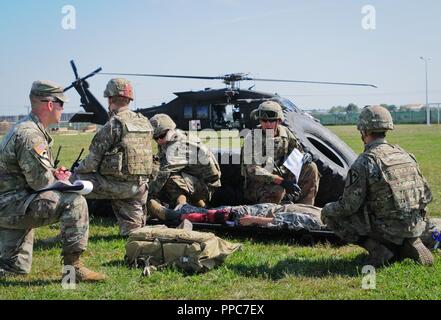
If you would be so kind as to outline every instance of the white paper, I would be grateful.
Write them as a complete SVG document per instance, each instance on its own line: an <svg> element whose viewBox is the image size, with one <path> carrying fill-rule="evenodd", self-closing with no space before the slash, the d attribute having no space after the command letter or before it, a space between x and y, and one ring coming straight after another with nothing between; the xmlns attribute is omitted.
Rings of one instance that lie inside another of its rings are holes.
<svg viewBox="0 0 441 320"><path fill-rule="evenodd" d="M73 184L68 181L64 181L58 180L56 182L49 186L45 188L38 190L37 192L51 191L51 190L55 191L66 192L73 192L78 193L82 195L86 195L93 191L93 185L90 181L84 180L76 180Z"/></svg>
<svg viewBox="0 0 441 320"><path fill-rule="evenodd" d="M296 182L298 182L299 177L303 164L303 154L296 148L295 148L285 161L283 165L284 166L290 171L293 173L296 179Z"/></svg>
<svg viewBox="0 0 441 320"><path fill-rule="evenodd" d="M86 195L92 192L93 190L93 186L92 182L85 180L77 180L72 184L75 186L81 186L82 184L83 188L80 190L74 191L72 192L76 192L82 195Z"/></svg>

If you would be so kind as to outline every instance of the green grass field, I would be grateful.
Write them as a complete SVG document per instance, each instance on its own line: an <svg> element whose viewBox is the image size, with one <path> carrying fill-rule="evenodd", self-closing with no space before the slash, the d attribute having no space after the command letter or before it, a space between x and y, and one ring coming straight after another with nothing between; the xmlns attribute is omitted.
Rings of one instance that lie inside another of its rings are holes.
<svg viewBox="0 0 441 320"><path fill-rule="evenodd" d="M364 290L362 284L361 262L366 255L364 249L351 245L337 247L330 244L322 244L312 247L299 246L278 241L273 242L223 236L229 240L243 243L243 250L230 256L222 266L206 274L186 276L172 269L154 273L150 278L142 278L139 270L128 269L123 262L125 240L119 236L113 219L91 218L89 249L83 256L86 264L109 275L109 281L101 284L79 284L73 291L61 288L60 246L46 247L38 240L57 234L57 228L53 226L37 229L32 273L26 277L14 277L0 282L0 299L217 299L439 299L441 295L441 260L437 254L435 267L421 267L408 260L377 270L376 277L376 289ZM402 147L415 154L432 188L435 199L429 208L433 215L440 216L441 192L441 127L437 126L401 125L390 136L389 142L399 143ZM62 143L61 165L70 166L82 146L86 149L93 135L83 134L74 136L55 136L56 147ZM362 143L354 127L330 127L357 152L362 151Z"/></svg>

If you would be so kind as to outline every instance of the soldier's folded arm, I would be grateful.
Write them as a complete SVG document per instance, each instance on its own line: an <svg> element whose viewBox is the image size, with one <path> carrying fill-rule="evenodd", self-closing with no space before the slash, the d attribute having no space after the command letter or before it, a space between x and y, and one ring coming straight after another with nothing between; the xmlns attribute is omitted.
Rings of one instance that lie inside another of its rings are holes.
<svg viewBox="0 0 441 320"><path fill-rule="evenodd" d="M322 210L322 214L326 216L332 216L336 217L341 216L349 216L358 212L361 207L365 204L367 189L368 177L368 173L366 169L368 166L362 163L370 160L360 156L354 163L350 169L347 176L344 191L342 197L337 201L326 204Z"/></svg>
<svg viewBox="0 0 441 320"><path fill-rule="evenodd" d="M37 133L38 134L29 134L17 136L15 148L16 148L17 161L28 184L33 190L39 190L55 182L56 179L53 174L55 170L48 154L48 144L45 138Z"/></svg>
<svg viewBox="0 0 441 320"><path fill-rule="evenodd" d="M83 161L81 161L79 165L75 171L79 173L88 173L97 172L100 165L106 152L110 151L120 137L121 133L121 129L118 122L114 121L109 121L97 132L93 139L89 148L89 153Z"/></svg>
<svg viewBox="0 0 441 320"><path fill-rule="evenodd" d="M279 177L280 176L273 174L267 170L263 167L258 165L245 165L246 168L248 176L252 176L253 177L253 181L262 183L266 184L270 184L275 182L273 181Z"/></svg>

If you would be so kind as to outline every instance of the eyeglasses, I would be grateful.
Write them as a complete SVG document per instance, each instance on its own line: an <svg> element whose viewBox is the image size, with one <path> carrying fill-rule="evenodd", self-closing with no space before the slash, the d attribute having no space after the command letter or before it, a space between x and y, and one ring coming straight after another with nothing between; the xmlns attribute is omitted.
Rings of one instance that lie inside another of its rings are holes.
<svg viewBox="0 0 441 320"><path fill-rule="evenodd" d="M165 138L166 134L167 136L167 131L162 134L157 136L152 137L154 138L154 140L158 141L157 140Z"/></svg>

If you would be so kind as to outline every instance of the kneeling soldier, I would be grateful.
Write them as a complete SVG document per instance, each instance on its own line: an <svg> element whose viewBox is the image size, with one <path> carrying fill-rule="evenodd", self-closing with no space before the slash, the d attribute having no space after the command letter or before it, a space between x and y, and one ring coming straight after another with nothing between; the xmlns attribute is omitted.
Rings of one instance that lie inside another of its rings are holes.
<svg viewBox="0 0 441 320"><path fill-rule="evenodd" d="M109 110L111 118L95 135L90 146L88 155L75 170L75 178L92 181L94 187L93 192L87 195L87 199L110 199L112 207L118 221L121 235L129 235L131 231L143 227L145 223L145 213L142 207L146 204L148 192L148 182L152 167L152 157L151 142L153 129L148 119L141 114L129 110L129 104L133 97L133 89L131 83L124 79L112 79L108 83L103 96L108 98Z"/></svg>
<svg viewBox="0 0 441 320"><path fill-rule="evenodd" d="M168 115L162 114L158 114L151 118L151 122L154 129L154 139L158 143L160 168L156 180L150 184L151 192L165 196L167 202L172 206L189 202L204 208L210 199L215 189L221 186L220 178L221 174L219 165L216 159L212 153L198 138L176 128L176 124ZM150 201L150 205L156 205L156 201Z"/></svg>
<svg viewBox="0 0 441 320"><path fill-rule="evenodd" d="M296 147L302 153L303 149L298 141L288 128L281 124L284 118L281 106L277 102L271 101L261 103L258 109L254 111L260 123L259 127L253 130L245 137L244 146L242 150L242 159L241 168L244 179L244 196L246 201L251 204L260 203L280 203L286 194L297 194L294 201L298 203L313 205L318 191L320 176L317 166L312 160L312 156L308 153L304 153L303 164L299 177L295 177L283 164ZM274 147L273 154L264 154L269 142ZM257 134L261 132L261 136ZM250 150L252 145L253 150Z"/></svg>
<svg viewBox="0 0 441 320"><path fill-rule="evenodd" d="M84 266L80 259L80 255L86 248L88 240L89 221L87 204L85 198L75 193L61 193L56 191L34 192L48 186L58 180L68 180L71 174L63 168L54 168L54 162L51 149L53 141L47 130L50 124L59 123L63 109L63 103L68 101L63 94L63 88L51 81L35 81L32 86L30 97L32 110L28 117L16 124L5 136L0 147L0 275L28 274L31 270L33 247L33 229L60 221L61 225L62 253L64 264L75 267L76 281L99 281L105 279L105 275L90 270Z"/></svg>
<svg viewBox="0 0 441 320"><path fill-rule="evenodd" d="M328 227L343 239L349 242L358 244L368 250L369 254L366 263L377 267L395 258L411 258L424 265L432 265L433 257L431 253L424 245L419 238L425 229L426 206L432 199L431 191L425 179L422 175L414 156L397 146L389 144L385 139L386 131L394 129L392 118L388 110L380 106L368 106L363 109L360 115L357 127L361 134L365 147L364 153L359 156L349 170L343 195L340 201L327 204L322 211L322 218Z"/></svg>

